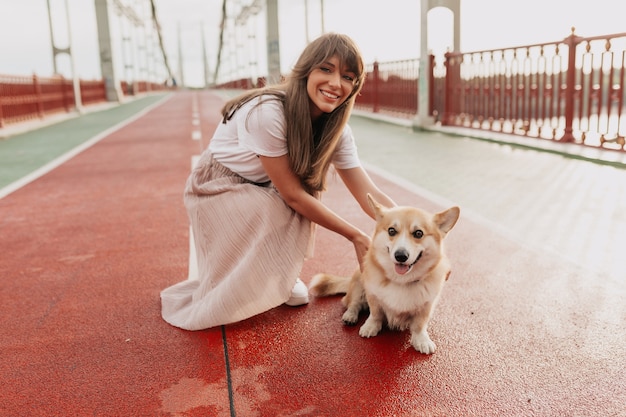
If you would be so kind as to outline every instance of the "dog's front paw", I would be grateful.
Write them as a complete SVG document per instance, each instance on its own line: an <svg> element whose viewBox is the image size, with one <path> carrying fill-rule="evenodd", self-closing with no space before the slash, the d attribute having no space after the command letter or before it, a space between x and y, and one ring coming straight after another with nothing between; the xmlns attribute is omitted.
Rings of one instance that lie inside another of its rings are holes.
<svg viewBox="0 0 626 417"><path fill-rule="evenodd" d="M342 320L344 324L349 325L354 325L357 323L358 319L358 310L356 311L352 309L347 309L344 313L342 317Z"/></svg>
<svg viewBox="0 0 626 417"><path fill-rule="evenodd" d="M434 342L432 341L427 333L423 332L423 333L412 334L411 339L411 345L419 352L425 354L431 354L435 352L436 346Z"/></svg>
<svg viewBox="0 0 626 417"><path fill-rule="evenodd" d="M380 331L382 327L382 323L372 318L372 316L370 315L359 331L359 336L367 338L372 337L377 335Z"/></svg>

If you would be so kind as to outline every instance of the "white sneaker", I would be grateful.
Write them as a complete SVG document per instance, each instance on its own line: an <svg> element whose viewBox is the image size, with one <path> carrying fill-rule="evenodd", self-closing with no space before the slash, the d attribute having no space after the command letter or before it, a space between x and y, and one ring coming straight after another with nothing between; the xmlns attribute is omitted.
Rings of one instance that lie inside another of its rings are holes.
<svg viewBox="0 0 626 417"><path fill-rule="evenodd" d="M298 278L292 290L291 295L289 299L285 304L293 307L307 304L309 302L308 289L304 283Z"/></svg>

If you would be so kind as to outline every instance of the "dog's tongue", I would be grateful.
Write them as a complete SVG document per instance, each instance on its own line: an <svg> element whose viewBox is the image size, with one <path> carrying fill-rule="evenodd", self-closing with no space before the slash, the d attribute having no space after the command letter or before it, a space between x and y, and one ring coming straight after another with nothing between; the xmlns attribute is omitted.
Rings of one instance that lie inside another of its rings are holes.
<svg viewBox="0 0 626 417"><path fill-rule="evenodd" d="M410 267L410 266L403 264L396 263L395 266L395 270L397 274L402 275L406 274L408 271Z"/></svg>

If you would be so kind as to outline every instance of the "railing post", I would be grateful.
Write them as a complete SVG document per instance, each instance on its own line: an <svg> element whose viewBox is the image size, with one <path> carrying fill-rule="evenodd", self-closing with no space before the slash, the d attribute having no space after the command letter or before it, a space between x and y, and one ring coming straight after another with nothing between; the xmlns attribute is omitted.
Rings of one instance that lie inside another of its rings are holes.
<svg viewBox="0 0 626 417"><path fill-rule="evenodd" d="M441 118L442 125L449 125L453 124L454 115L452 110L454 109L453 101L455 97L453 93L456 86L456 75L457 69L455 65L456 57L457 56L447 51L444 56L445 60L446 73L444 87L444 112Z"/></svg>
<svg viewBox="0 0 626 417"><path fill-rule="evenodd" d="M373 89L372 93L373 99L373 112L378 113L380 108L379 97L379 85L380 81L379 76L379 64L376 60L373 65Z"/></svg>
<svg viewBox="0 0 626 417"><path fill-rule="evenodd" d="M64 77L60 75L60 82L62 97L63 102L63 106L65 110L66 114L70 112L70 108L69 103L68 94L66 86L66 81Z"/></svg>
<svg viewBox="0 0 626 417"><path fill-rule="evenodd" d="M44 116L44 110L42 92L40 83L36 74L34 74L33 77L33 85L36 98L37 114L39 118L43 118Z"/></svg>
<svg viewBox="0 0 626 417"><path fill-rule="evenodd" d="M0 82L0 128L3 128L4 126L3 107L3 91L4 89L2 84Z"/></svg>
<svg viewBox="0 0 626 417"><path fill-rule="evenodd" d="M435 55L431 53L429 56L429 77L430 83L429 81L428 104L428 116L432 116L434 111L435 79L434 73L435 69Z"/></svg>
<svg viewBox="0 0 626 417"><path fill-rule="evenodd" d="M565 127L563 136L558 140L561 142L574 142L575 140L573 133L574 105L574 98L576 87L576 70L575 66L576 62L576 49L580 38L574 34L574 28L572 28L572 32L570 36L566 38L564 42L568 45L568 66L566 76L566 81L564 97L565 103Z"/></svg>

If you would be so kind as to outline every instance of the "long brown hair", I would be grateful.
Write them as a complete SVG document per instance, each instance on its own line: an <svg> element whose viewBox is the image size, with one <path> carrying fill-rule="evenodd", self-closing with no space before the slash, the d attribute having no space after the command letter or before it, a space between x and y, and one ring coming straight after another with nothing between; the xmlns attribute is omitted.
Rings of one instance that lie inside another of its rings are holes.
<svg viewBox="0 0 626 417"><path fill-rule="evenodd" d="M365 76L363 60L359 49L352 39L345 35L333 33L326 33L308 44L298 59L289 76L280 84L252 90L227 102L222 110L225 124L241 106L256 97L265 95L269 97L261 99L260 104L265 100L276 99L283 104L286 123L286 135L288 154L291 168L300 179L308 192L314 194L325 189L326 176L332 160L332 156L351 113L355 99L362 87ZM345 67L355 75L353 91L343 104L330 113L322 115L315 125L315 130L311 120L309 97L307 91L307 80L311 72L334 56L338 57L341 67Z"/></svg>

